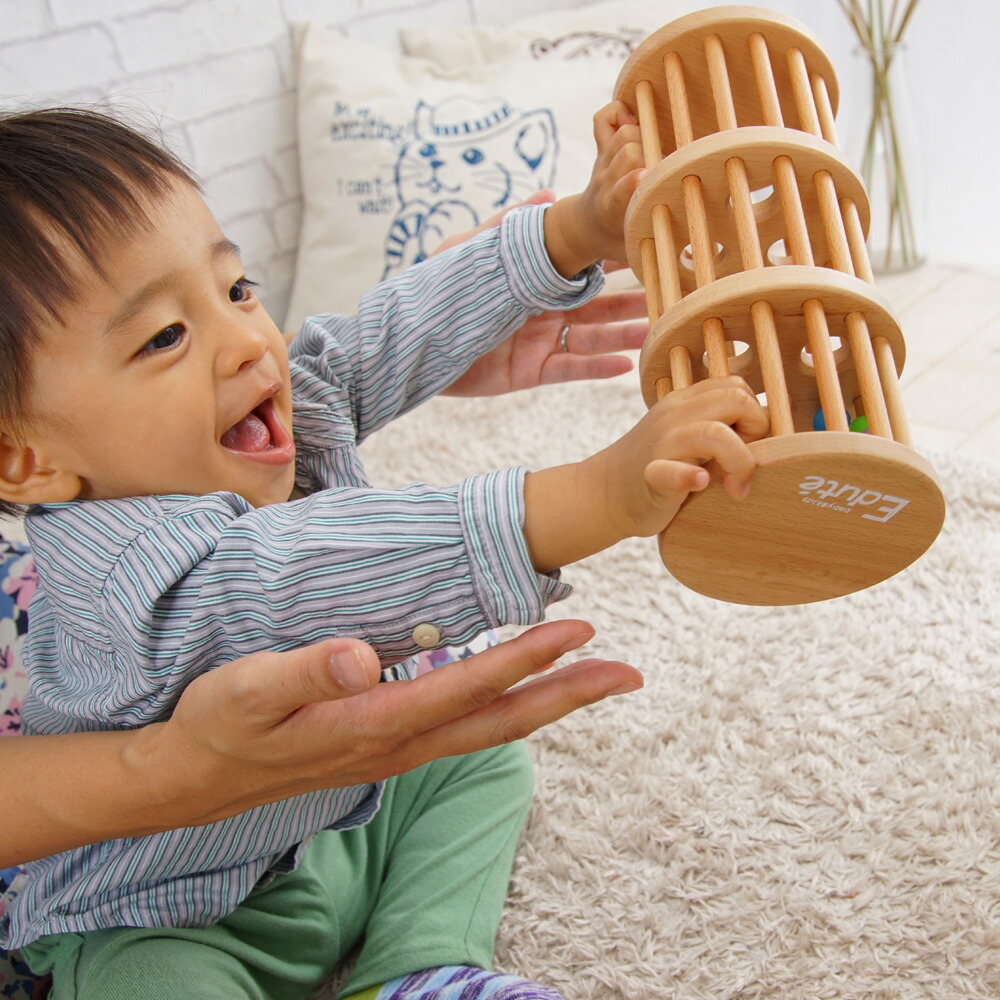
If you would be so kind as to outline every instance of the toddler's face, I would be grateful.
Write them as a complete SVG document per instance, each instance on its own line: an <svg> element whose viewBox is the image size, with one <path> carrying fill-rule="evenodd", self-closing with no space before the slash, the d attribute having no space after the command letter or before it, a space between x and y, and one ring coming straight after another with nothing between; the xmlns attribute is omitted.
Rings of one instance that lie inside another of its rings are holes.
<svg viewBox="0 0 1000 1000"><path fill-rule="evenodd" d="M167 194L148 205L149 225L121 245L109 247L101 261L104 279L81 263L79 296L60 311L63 323L52 322L41 331L40 346L32 354L32 386L28 414L29 437L38 443L39 460L79 478L79 497L95 499L166 493L199 494L215 491L234 491L256 507L288 499L294 482L294 447L291 436L291 400L286 344L245 278L236 247L224 237L200 195L187 184L176 182Z"/></svg>

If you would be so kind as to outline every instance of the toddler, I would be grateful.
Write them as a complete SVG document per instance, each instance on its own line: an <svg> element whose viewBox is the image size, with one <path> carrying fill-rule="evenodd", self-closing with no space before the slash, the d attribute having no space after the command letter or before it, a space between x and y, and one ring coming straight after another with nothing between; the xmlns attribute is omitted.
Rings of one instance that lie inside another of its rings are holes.
<svg viewBox="0 0 1000 1000"><path fill-rule="evenodd" d="M548 604L568 594L558 569L625 538L662 531L688 493L708 484L702 461L716 459L733 498L746 495L754 465L745 442L766 434L767 417L740 378L703 383L665 397L618 441L586 460L546 470L510 469L468 478L448 490L421 484L381 491L368 485L356 448L369 434L445 388L542 310L576 308L600 290L602 257L623 257L623 218L642 169L637 126L624 105L611 104L594 117L598 154L591 181L582 193L510 213L497 226L376 286L361 299L357 316L312 316L288 348L185 167L162 148L108 116L77 110L47 110L0 118L0 366L0 496L7 512L23 508L40 578L26 651L33 693L24 710L25 730L46 734L141 726L167 717L186 684L199 674L254 650L291 648L332 635L359 636L376 647L390 678L412 678L412 656L427 647L464 644L486 628L541 621ZM3 943L20 948L35 972L53 972L56 1000L303 998L352 949L358 957L342 996L362 1000L554 1000L555 990L488 970L512 859L531 793L525 750L517 744L465 757L446 758L386 782L300 795L206 825L94 845L33 862L28 885L0 918Z"/></svg>

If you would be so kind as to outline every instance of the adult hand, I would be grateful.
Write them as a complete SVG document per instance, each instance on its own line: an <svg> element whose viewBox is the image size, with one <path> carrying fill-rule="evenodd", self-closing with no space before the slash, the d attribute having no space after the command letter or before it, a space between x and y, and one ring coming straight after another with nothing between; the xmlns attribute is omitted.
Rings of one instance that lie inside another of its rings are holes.
<svg viewBox="0 0 1000 1000"><path fill-rule="evenodd" d="M578 309L563 311L547 311L529 319L503 343L479 358L454 382L439 394L455 396L490 396L546 384L577 380L609 378L625 373L633 367L631 359L614 352L640 349L648 332L647 309L644 290L635 289L614 293L604 293ZM453 236L443 242L434 253L439 253L461 243L485 229L497 226L511 208L553 202L555 194L546 188L517 205L501 211L473 230ZM628 265L606 260L604 269L609 272L623 269Z"/></svg>
<svg viewBox="0 0 1000 1000"><path fill-rule="evenodd" d="M169 720L134 730L0 739L0 791L13 822L0 824L0 868L100 841L204 824L300 793L380 780L440 757L463 754L518 739L580 707L642 686L642 674L622 662L588 659L541 674L558 657L583 645L594 634L587 622L567 620L538 625L510 641L407 682L378 683L379 665L373 649L358 639L335 639L288 652L253 654L198 677L185 690Z"/></svg>
<svg viewBox="0 0 1000 1000"><path fill-rule="evenodd" d="M506 340L474 361L466 371L440 394L456 396L489 396L542 385L576 380L609 378L629 371L633 367L630 358L612 352L640 349L648 331L645 295L641 289L603 293L577 309L565 311L546 311L529 319Z"/></svg>
<svg viewBox="0 0 1000 1000"><path fill-rule="evenodd" d="M313 790L376 781L412 769L432 759L471 752L521 738L583 706L642 686L642 675L628 664L597 659L582 660L540 675L554 660L588 642L594 633L591 625L577 619L540 624L511 640L408 681L377 684L380 669L372 648L357 640L332 640L291 652L255 654L196 678L186 689L169 722L145 727L145 771L166 768L167 798L184 805L186 826L213 821L257 805Z"/></svg>

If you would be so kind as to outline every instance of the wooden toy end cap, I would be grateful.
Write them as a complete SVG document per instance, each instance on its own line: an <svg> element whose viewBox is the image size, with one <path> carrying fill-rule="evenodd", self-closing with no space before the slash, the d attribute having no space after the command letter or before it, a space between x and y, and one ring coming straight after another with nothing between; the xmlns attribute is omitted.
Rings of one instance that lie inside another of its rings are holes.
<svg viewBox="0 0 1000 1000"><path fill-rule="evenodd" d="M718 469L711 469L712 482L703 492L692 494L660 538L660 557L677 581L706 596L733 603L763 606L803 604L839 597L873 586L906 568L932 544L943 523L946 507L931 464L902 444L864 434L841 432L812 432L767 439L750 444L758 464L750 494L744 501L732 501L721 485Z"/></svg>

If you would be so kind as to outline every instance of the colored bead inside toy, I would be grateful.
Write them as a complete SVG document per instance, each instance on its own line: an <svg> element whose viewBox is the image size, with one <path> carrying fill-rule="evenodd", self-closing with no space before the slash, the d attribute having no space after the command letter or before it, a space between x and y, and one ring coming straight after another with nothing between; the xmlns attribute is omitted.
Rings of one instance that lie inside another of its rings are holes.
<svg viewBox="0 0 1000 1000"><path fill-rule="evenodd" d="M818 431L824 431L827 429L824 415L821 408L815 412L813 419L813 430ZM851 418L849 413L845 409L845 417L848 423L851 424ZM867 427L867 420L866 422L866 429Z"/></svg>

